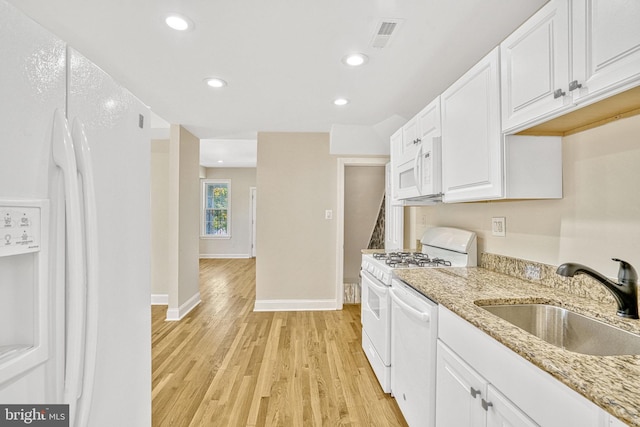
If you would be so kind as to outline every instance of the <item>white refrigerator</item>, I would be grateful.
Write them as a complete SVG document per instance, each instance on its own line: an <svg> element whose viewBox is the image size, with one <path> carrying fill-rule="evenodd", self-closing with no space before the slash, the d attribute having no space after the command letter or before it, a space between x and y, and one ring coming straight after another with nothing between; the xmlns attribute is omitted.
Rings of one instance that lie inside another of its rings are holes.
<svg viewBox="0 0 640 427"><path fill-rule="evenodd" d="M92 63L8 3L0 0L0 209L0 404L69 404L69 426L150 426L151 420L150 242L150 149L148 108Z"/></svg>

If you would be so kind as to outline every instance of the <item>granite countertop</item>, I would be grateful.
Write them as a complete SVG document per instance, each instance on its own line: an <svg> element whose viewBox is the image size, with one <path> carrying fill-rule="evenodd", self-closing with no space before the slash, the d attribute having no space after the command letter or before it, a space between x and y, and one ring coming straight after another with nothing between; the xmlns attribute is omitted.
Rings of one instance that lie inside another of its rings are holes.
<svg viewBox="0 0 640 427"><path fill-rule="evenodd" d="M558 348L522 330L479 307L476 302L485 305L507 303L545 303L565 307L581 314L598 319L633 333L640 334L640 320L624 319L617 316L615 303L601 302L478 267L462 268L398 269L393 271L397 276L423 294L452 311L512 350L613 415L630 425L640 427L640 356L597 356L585 355Z"/></svg>

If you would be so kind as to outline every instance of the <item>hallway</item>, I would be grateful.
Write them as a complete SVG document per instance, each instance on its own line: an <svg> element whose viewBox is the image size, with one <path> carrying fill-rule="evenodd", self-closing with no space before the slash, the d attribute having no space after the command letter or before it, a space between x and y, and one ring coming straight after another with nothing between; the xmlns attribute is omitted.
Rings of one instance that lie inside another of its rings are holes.
<svg viewBox="0 0 640 427"><path fill-rule="evenodd" d="M359 307L346 305L344 311L310 312L252 312L255 296L255 259L202 259L200 263L200 290L202 302L180 322L165 322L166 306L154 306L152 312L153 426L406 426L404 420L393 398L382 392L361 348L360 339L361 330Z"/></svg>

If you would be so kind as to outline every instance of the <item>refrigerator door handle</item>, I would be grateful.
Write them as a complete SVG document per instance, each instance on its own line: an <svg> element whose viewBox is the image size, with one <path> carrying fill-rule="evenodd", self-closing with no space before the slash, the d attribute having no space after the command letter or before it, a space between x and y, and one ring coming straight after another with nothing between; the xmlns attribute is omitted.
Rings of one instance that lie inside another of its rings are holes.
<svg viewBox="0 0 640 427"><path fill-rule="evenodd" d="M86 324L84 370L82 389L83 393L78 403L77 414L77 425L82 426L88 425L88 421L91 404L96 365L98 325L98 293L99 289L98 272L98 241L96 197L92 163L90 149L83 123L78 118L74 118L72 126L72 138L74 142L75 153L78 172L82 182L84 220L85 230L84 239L86 254L86 316L85 320Z"/></svg>
<svg viewBox="0 0 640 427"><path fill-rule="evenodd" d="M77 400L82 393L82 388L85 324L85 297L82 222L77 165L75 152L67 121L62 111L56 110L54 114L54 119L52 137L52 154L54 163L59 167L62 173L64 184L67 263L66 306L66 341L63 402L70 404L69 412L70 426L74 426L75 415Z"/></svg>

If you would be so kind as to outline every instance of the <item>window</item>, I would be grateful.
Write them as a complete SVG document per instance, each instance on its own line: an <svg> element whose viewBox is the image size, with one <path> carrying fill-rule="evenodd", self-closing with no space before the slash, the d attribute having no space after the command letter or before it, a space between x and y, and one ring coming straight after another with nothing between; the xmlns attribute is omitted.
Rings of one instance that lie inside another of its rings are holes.
<svg viewBox="0 0 640 427"><path fill-rule="evenodd" d="M203 194L202 205L203 209L202 216L202 236L213 238L230 238L230 188L231 184L230 180L219 180L207 179L202 181Z"/></svg>

